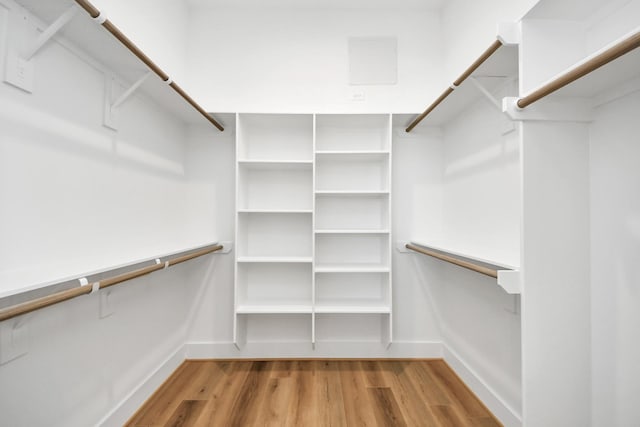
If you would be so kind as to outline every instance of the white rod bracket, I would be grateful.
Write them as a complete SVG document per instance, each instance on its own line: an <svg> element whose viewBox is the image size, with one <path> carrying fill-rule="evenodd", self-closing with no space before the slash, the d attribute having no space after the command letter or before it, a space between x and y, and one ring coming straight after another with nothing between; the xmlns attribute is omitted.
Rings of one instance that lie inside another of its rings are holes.
<svg viewBox="0 0 640 427"><path fill-rule="evenodd" d="M111 106L111 110L117 109L121 105L140 87L151 74L151 72L149 71L139 79L128 88Z"/></svg>
<svg viewBox="0 0 640 427"><path fill-rule="evenodd" d="M51 24L40 34L36 40L25 53L24 58L27 61L31 60L36 53L60 30L73 18L78 11L78 7L74 4L67 9L60 17Z"/></svg>
<svg viewBox="0 0 640 427"><path fill-rule="evenodd" d="M233 242L229 241L223 241L218 243L224 247L220 250L212 253L215 254L229 254L233 249Z"/></svg>
<svg viewBox="0 0 640 427"><path fill-rule="evenodd" d="M406 249L406 245L410 243L409 241L397 241L396 244L396 248L398 252L403 253L412 253L413 251L407 248Z"/></svg>
<svg viewBox="0 0 640 427"><path fill-rule="evenodd" d="M97 16L91 19L99 25L102 25L107 19L105 14L101 12L99 12L98 16Z"/></svg>
<svg viewBox="0 0 640 427"><path fill-rule="evenodd" d="M519 271L515 270L499 270L497 280L498 285L502 287L508 294L521 294L522 290L521 275Z"/></svg>
<svg viewBox="0 0 640 427"><path fill-rule="evenodd" d="M588 123L594 121L594 110L588 99L582 98L555 98L549 97L525 108L518 107L517 102L519 98L515 97L504 97L502 105L502 111L513 120L520 121L537 121L560 122L573 122Z"/></svg>
<svg viewBox="0 0 640 427"><path fill-rule="evenodd" d="M507 22L505 23L499 23L497 31L497 39L505 46L512 46L520 44L521 36L521 31L520 24L515 22Z"/></svg>

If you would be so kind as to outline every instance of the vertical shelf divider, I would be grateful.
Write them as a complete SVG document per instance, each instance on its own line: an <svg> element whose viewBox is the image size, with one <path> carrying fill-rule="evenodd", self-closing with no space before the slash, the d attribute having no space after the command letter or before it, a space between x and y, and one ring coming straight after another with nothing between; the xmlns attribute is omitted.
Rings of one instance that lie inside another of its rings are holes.
<svg viewBox="0 0 640 427"><path fill-rule="evenodd" d="M313 146L312 181L312 201L312 227L311 231L312 237L312 269L311 273L312 277L311 279L312 287L312 317L311 321L312 325L312 346L315 350L316 342L316 273L315 275L316 257L315 253L316 251L315 233L316 225L316 199L315 195L316 183L316 153L317 149L316 145L317 131L317 115L313 114Z"/></svg>
<svg viewBox="0 0 640 427"><path fill-rule="evenodd" d="M234 268L233 311L234 315L233 322L233 336L234 344L239 351L244 342L240 342L238 330L239 328L238 307L238 261L239 253L238 249L239 235L238 231L240 203L239 196L240 192L239 171L239 165L238 161L241 156L240 144L241 142L242 124L240 118L240 114L236 112L235 155L235 203L234 226L234 240L235 244L234 257Z"/></svg>
<svg viewBox="0 0 640 427"><path fill-rule="evenodd" d="M393 340L393 259L392 232L393 234L392 202L393 190L392 192L393 160L393 118L392 114L389 114L388 119L388 142L389 146L388 165L388 180L387 185L389 191L387 209L387 229L390 231L388 243L388 260L389 264L388 283L388 301L389 307L387 340L386 345L387 349L391 344Z"/></svg>

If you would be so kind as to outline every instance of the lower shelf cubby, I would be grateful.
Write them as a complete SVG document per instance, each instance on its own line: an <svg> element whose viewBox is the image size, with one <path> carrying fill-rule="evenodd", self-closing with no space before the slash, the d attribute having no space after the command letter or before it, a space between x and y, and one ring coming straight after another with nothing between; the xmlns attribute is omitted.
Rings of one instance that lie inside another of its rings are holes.
<svg viewBox="0 0 640 427"><path fill-rule="evenodd" d="M338 194L332 195L316 194L316 230L383 230L389 228L389 199L388 195L370 195L366 194L358 195L342 195Z"/></svg>
<svg viewBox="0 0 640 427"><path fill-rule="evenodd" d="M312 274L311 263L242 263L238 265L236 296L236 312L241 313L310 313L312 302Z"/></svg>
<svg viewBox="0 0 640 427"><path fill-rule="evenodd" d="M300 213L240 213L238 217L238 231L237 248L239 260L248 257L311 257L312 251L312 224L311 215Z"/></svg>
<svg viewBox="0 0 640 427"><path fill-rule="evenodd" d="M316 272L371 272L376 271L381 272L388 271L390 263L389 244L389 234L317 234L316 239Z"/></svg>
<svg viewBox="0 0 640 427"><path fill-rule="evenodd" d="M312 335L312 318L311 314L236 314L238 325L237 324L236 343L240 345L263 342L270 343L311 343Z"/></svg>
<svg viewBox="0 0 640 427"><path fill-rule="evenodd" d="M390 298L390 288L389 273L322 273L316 275L315 313L389 313L391 309Z"/></svg>
<svg viewBox="0 0 640 427"><path fill-rule="evenodd" d="M384 342L388 341L389 315L383 314L341 314L337 313L329 314L325 314L317 313L315 323L315 337L317 343L328 342Z"/></svg>

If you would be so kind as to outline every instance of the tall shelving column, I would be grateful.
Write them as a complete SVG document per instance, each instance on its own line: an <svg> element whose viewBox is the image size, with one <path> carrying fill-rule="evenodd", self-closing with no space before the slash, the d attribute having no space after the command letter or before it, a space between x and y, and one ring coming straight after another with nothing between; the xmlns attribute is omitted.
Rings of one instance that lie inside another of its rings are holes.
<svg viewBox="0 0 640 427"><path fill-rule="evenodd" d="M271 321L287 325L293 329L287 329L287 340L311 342L312 323L313 197L313 115L238 114L237 119L236 150L236 239L234 301L234 342L239 349L246 342L249 319L257 317L258 324L263 326ZM304 321L291 321L290 316L302 316ZM274 333L283 328L268 328ZM299 324L303 329L295 329Z"/></svg>
<svg viewBox="0 0 640 427"><path fill-rule="evenodd" d="M392 339L391 227L391 115L317 115L315 119L314 208L314 286L313 298L314 326L314 338L318 338L321 322L325 321L331 324L324 335L334 335L337 322L330 320L332 316L381 316L381 339L387 346ZM319 340L332 338L320 336Z"/></svg>

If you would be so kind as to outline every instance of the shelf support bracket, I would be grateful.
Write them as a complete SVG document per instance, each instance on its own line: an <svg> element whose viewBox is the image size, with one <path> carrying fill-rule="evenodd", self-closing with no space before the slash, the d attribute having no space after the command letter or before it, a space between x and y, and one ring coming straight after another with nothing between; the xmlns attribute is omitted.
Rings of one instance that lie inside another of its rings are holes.
<svg viewBox="0 0 640 427"><path fill-rule="evenodd" d="M118 130L118 110L121 105L134 94L137 89L141 86L152 73L148 71L140 78L135 82L121 95L113 102L110 101L113 97L115 76L110 73L105 74L104 114L103 121L104 126L114 130Z"/></svg>
<svg viewBox="0 0 640 427"><path fill-rule="evenodd" d="M484 87L477 78L472 76L469 79L474 85L499 111L502 111L502 105L500 101L491 94L491 92Z"/></svg>
<svg viewBox="0 0 640 427"><path fill-rule="evenodd" d="M124 103L146 80L152 73L150 70L128 88L110 107L112 111L116 109Z"/></svg>
<svg viewBox="0 0 640 427"><path fill-rule="evenodd" d="M71 21L78 11L78 7L74 4L67 9L61 16L52 23L40 34L32 45L28 49L23 58L26 61L30 61L41 48L60 30L69 22Z"/></svg>

